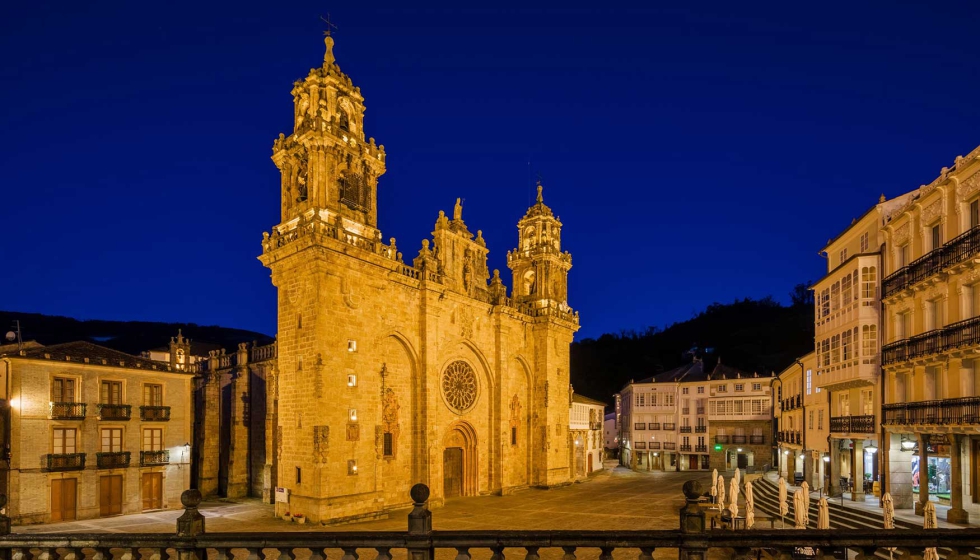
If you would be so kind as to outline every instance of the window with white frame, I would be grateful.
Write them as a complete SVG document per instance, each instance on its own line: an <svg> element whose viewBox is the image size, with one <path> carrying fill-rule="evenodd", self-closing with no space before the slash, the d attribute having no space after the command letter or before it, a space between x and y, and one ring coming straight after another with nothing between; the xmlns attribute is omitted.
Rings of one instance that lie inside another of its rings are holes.
<svg viewBox="0 0 980 560"><path fill-rule="evenodd" d="M876 267L871 266L869 267L862 267L862 280L861 295L862 299L874 299L877 294L877 280Z"/></svg>
<svg viewBox="0 0 980 560"><path fill-rule="evenodd" d="M704 394L704 388L703 386L699 386L698 388L697 386L697 393L700 394Z"/></svg>
<svg viewBox="0 0 980 560"><path fill-rule="evenodd" d="M122 451L122 428L100 428L101 442L101 452L118 452Z"/></svg>
<svg viewBox="0 0 980 560"><path fill-rule="evenodd" d="M735 383L737 384L734 384L734 391L737 392L743 392L744 390L744 384L739 383Z"/></svg>
<svg viewBox="0 0 980 560"><path fill-rule="evenodd" d="M862 399L863 415L874 415L874 400L873 389L862 389Z"/></svg>
<svg viewBox="0 0 980 560"><path fill-rule="evenodd" d="M862 356L869 357L876 355L877 351L877 325L864 325L862 328Z"/></svg>
<svg viewBox="0 0 980 560"><path fill-rule="evenodd" d="M821 318L829 316L830 312L830 293L829 289L824 289L821 293L819 298L820 308L820 313L819 315Z"/></svg>
<svg viewBox="0 0 980 560"><path fill-rule="evenodd" d="M719 393L723 393L727 392L727 384L721 384L716 386L716 391Z"/></svg>
<svg viewBox="0 0 980 560"><path fill-rule="evenodd" d="M689 388L685 387L683 388L682 389L682 394L686 395L689 394Z"/></svg>
<svg viewBox="0 0 980 560"><path fill-rule="evenodd" d="M806 378L806 394L809 395L811 394L812 382L812 369L807 369L805 374Z"/></svg>
<svg viewBox="0 0 980 560"><path fill-rule="evenodd" d="M936 250L942 246L942 242L941 221L931 226L929 231L930 233L929 237L931 241L931 245L930 250Z"/></svg>
<svg viewBox="0 0 980 560"><path fill-rule="evenodd" d="M840 334L836 334L831 337L831 352L830 363L835 364L840 362Z"/></svg>
<svg viewBox="0 0 980 560"><path fill-rule="evenodd" d="M860 236L860 252L864 253L868 251L869 247L869 234L866 232Z"/></svg>
<svg viewBox="0 0 980 560"><path fill-rule="evenodd" d="M848 329L843 332L841 336L842 356L842 360L846 362L852 358L852 337L853 339L852 330Z"/></svg>
<svg viewBox="0 0 980 560"><path fill-rule="evenodd" d="M752 386L752 390L755 391L760 391L761 389L761 383L753 383Z"/></svg>
<svg viewBox="0 0 980 560"><path fill-rule="evenodd" d="M849 272L848 274L842 277L840 282L841 286L841 297L842 301L841 304L846 307L852 300L852 287L851 276Z"/></svg>
<svg viewBox="0 0 980 560"><path fill-rule="evenodd" d="M845 248L840 250L839 257L839 263L844 263L847 259L847 249Z"/></svg>
<svg viewBox="0 0 980 560"><path fill-rule="evenodd" d="M818 412L818 420L817 427L818 431L823 429L824 409L820 409L816 412Z"/></svg>
<svg viewBox="0 0 980 560"><path fill-rule="evenodd" d="M840 281L832 283L831 290L831 307L830 312L833 313L837 312L840 308L841 303L840 300Z"/></svg>
<svg viewBox="0 0 980 560"><path fill-rule="evenodd" d="M77 445L77 430L74 428L53 428L52 449L52 454L67 454L76 453Z"/></svg>

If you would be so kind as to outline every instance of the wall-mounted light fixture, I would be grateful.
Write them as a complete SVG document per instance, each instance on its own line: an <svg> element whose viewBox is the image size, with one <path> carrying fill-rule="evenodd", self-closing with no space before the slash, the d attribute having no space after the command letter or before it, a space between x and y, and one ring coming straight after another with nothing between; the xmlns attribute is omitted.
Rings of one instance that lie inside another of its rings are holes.
<svg viewBox="0 0 980 560"><path fill-rule="evenodd" d="M347 386L350 387L355 387L357 383L356 376L355 374L348 374L347 377Z"/></svg>
<svg viewBox="0 0 980 560"><path fill-rule="evenodd" d="M902 451L910 452L916 447L917 443L914 439L910 439L906 434L902 434L900 444Z"/></svg>
<svg viewBox="0 0 980 560"><path fill-rule="evenodd" d="M347 465L348 463L348 475L356 475L358 471L357 462L356 460L348 460Z"/></svg>
<svg viewBox="0 0 980 560"><path fill-rule="evenodd" d="M349 421L354 422L358 421L357 420L357 410L352 408L348 410Z"/></svg>

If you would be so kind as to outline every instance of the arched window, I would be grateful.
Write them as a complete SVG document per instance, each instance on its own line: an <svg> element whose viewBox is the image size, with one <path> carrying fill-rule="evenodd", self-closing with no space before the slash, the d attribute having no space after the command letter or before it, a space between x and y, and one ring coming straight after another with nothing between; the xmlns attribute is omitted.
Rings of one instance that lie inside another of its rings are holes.
<svg viewBox="0 0 980 560"><path fill-rule="evenodd" d="M347 112L343 109L339 109L339 126L341 130L349 131L349 118Z"/></svg>

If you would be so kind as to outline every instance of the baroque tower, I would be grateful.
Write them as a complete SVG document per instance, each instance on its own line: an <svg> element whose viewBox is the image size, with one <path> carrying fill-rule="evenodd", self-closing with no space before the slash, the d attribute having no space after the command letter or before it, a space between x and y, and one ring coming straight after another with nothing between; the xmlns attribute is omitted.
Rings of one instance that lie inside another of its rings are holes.
<svg viewBox="0 0 980 560"><path fill-rule="evenodd" d="M429 484L433 506L448 497L508 492L521 487L561 485L570 481L572 445L569 433L569 345L578 327L578 315L568 307L565 294L570 255L560 251L560 223L540 197L519 224L519 248L507 254L517 287L511 299L497 270L490 276L487 265L488 248L479 228L473 232L463 220L463 200L457 199L450 217L440 210L429 240L424 238L411 264L406 263L393 238L384 244L378 225L376 188L385 168L385 151L370 138L365 142L362 94L335 62L329 35L323 65L293 85L294 130L274 141L272 159L281 172L281 222L263 236L261 262L269 269L278 293L278 353L270 416L278 419L272 434L274 465L267 485L288 489L289 500L278 513L303 514L314 522L367 519L410 504L409 489L418 482Z"/></svg>

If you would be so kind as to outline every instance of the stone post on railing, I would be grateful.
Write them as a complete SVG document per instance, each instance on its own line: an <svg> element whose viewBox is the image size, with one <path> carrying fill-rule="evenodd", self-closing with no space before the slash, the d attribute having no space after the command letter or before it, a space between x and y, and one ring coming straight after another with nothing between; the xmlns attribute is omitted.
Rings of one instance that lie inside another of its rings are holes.
<svg viewBox="0 0 980 560"><path fill-rule="evenodd" d="M205 518L199 511L197 507L202 499L201 492L195 488L184 491L181 495L181 502L184 507L185 511L177 520L177 537L196 537L205 533ZM206 550L194 548L179 548L177 550L177 560L206 560Z"/></svg>
<svg viewBox="0 0 980 560"><path fill-rule="evenodd" d="M414 509L408 514L408 527L407 550L409 560L434 560L434 549L431 542L432 522L432 515L427 506L427 502L430 492L428 486L420 483L413 486L410 491L410 495L413 501Z"/></svg>
<svg viewBox="0 0 980 560"><path fill-rule="evenodd" d="M679 560L705 560L708 546L706 538L706 515L699 503L702 493L702 486L697 480L688 480L683 487L683 492L687 503L680 511L680 528L683 540L679 553Z"/></svg>

